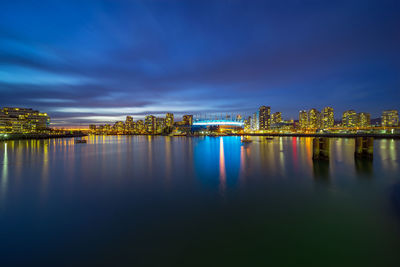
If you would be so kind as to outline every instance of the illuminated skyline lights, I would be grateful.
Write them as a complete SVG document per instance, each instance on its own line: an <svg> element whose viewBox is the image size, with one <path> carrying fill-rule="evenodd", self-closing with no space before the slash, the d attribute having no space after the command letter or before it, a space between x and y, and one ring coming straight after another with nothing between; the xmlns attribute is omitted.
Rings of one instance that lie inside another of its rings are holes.
<svg viewBox="0 0 400 267"><path fill-rule="evenodd" d="M399 115L397 110L386 110L382 112L381 122L382 126L385 127L398 126L399 124Z"/></svg>
<svg viewBox="0 0 400 267"><path fill-rule="evenodd" d="M271 109L270 107L262 106L259 109L259 130L268 130L270 126L271 118Z"/></svg>

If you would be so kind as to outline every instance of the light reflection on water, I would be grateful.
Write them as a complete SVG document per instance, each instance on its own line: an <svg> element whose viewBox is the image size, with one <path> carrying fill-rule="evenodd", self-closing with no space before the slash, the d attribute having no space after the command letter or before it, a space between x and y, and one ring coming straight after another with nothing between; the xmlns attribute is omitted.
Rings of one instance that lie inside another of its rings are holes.
<svg viewBox="0 0 400 267"><path fill-rule="evenodd" d="M270 140L260 137L253 137L253 143L242 145L239 137L224 137L184 138L141 136L126 137L122 136L113 137L107 136L89 136L87 144L75 144L73 139L32 140L24 141L12 141L4 142L1 149L1 176L2 195L6 195L10 173L12 173L12 184L32 175L26 170L33 168L32 176L40 178L44 194L49 182L58 168L64 170L62 175L68 181L73 182L78 176L89 177L98 171L99 180L110 175L116 179L125 179L131 176L138 176L153 177L161 174L168 181L173 180L178 171L194 166L193 173L185 173L194 176L198 179L212 182L213 177L218 177L220 190L225 192L226 186L236 186L237 180L246 181L248 176L267 177L271 179L292 179L296 175L304 179L310 178L332 180L340 179L340 175L373 177L376 170L393 174L399 171L398 159L399 141L391 140L374 140L374 161L354 160L354 139L331 139L331 158L329 162L312 162L312 138L305 138L293 137ZM125 178L127 168L131 171Z"/></svg>
<svg viewBox="0 0 400 267"><path fill-rule="evenodd" d="M162 249L154 248L156 252L171 256L192 240L208 240L193 246L209 255L214 245L207 247L208 241L215 239L215 246L229 246L234 250L251 252L231 236L239 233L251 243L258 244L254 251L265 251L264 243L258 239L264 237L283 249L282 239L304 244L298 250L304 254L319 248L319 244L327 238L334 239L330 245L342 258L350 247L362 245L390 261L396 256L390 252L400 248L399 220L393 207L390 192L399 182L399 140L374 140L374 161L354 160L354 139L331 139L331 159L327 162L312 160L312 138L287 137L268 140L263 137L251 137L252 143L242 144L239 137L202 137L198 138L143 136L89 136L86 144L75 144L73 139L29 140L2 142L0 148L1 198L0 213L3 235L0 248L12 253L12 239L27 237L22 234L9 230L15 224L21 225L30 236L26 241L26 246L33 251L27 258L38 258L32 253L49 248L53 237L74 241L84 238L90 240L85 243L95 251L100 250L106 255L120 255L127 242L143 255L154 252L150 246L141 246L146 238L143 232L151 235L155 244L165 245ZM113 242L115 249L110 252L97 241L96 235ZM64 245L76 252L87 249L82 245L74 247L69 242ZM34 248L36 234L48 242ZM329 230L309 240L315 231L320 231L322 226ZM380 250L373 244L386 244L386 251ZM337 236L347 241L347 245L337 240ZM299 230L290 229L291 225L297 225ZM186 253L193 256L195 252L189 249ZM167 238L168 234L174 235L173 241ZM360 260L358 255L354 255L354 260ZM166 233L157 231L165 228ZM166 246L167 239L172 243Z"/></svg>

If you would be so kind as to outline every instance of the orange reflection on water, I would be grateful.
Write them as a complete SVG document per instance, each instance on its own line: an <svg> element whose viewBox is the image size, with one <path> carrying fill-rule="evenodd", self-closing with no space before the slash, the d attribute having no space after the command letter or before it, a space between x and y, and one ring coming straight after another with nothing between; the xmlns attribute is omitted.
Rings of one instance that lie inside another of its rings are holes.
<svg viewBox="0 0 400 267"><path fill-rule="evenodd" d="M226 174L225 161L224 150L223 141L223 137L220 137L220 157L219 161L220 185L220 189L221 193L224 193L226 188Z"/></svg>
<svg viewBox="0 0 400 267"><path fill-rule="evenodd" d="M312 142L313 138L309 137L306 137L305 139L306 149L307 155L306 160L309 166L312 167L313 163L312 165Z"/></svg>

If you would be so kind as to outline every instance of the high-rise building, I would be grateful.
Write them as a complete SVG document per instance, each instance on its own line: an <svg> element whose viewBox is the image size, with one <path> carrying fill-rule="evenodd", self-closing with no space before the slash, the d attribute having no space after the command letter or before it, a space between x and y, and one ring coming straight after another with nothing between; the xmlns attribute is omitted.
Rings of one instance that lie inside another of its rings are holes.
<svg viewBox="0 0 400 267"><path fill-rule="evenodd" d="M399 118L398 111L396 110L385 110L387 111L383 111L381 119L382 122L381 123L383 127L389 127L398 126L399 124Z"/></svg>
<svg viewBox="0 0 400 267"><path fill-rule="evenodd" d="M299 126L301 129L305 129L308 128L308 114L306 110L303 110L299 112Z"/></svg>
<svg viewBox="0 0 400 267"><path fill-rule="evenodd" d="M258 113L256 112L252 114L254 115L253 116L251 122L251 126L252 130L259 130L259 126Z"/></svg>
<svg viewBox="0 0 400 267"><path fill-rule="evenodd" d="M193 115L184 115L183 118L184 125L192 125L193 123Z"/></svg>
<svg viewBox="0 0 400 267"><path fill-rule="evenodd" d="M271 124L275 124L283 122L282 121L282 117L281 112L276 112L272 114L271 117Z"/></svg>
<svg viewBox="0 0 400 267"><path fill-rule="evenodd" d="M174 123L174 115L171 113L167 113L166 115L165 122L165 126L168 127L173 127Z"/></svg>
<svg viewBox="0 0 400 267"><path fill-rule="evenodd" d="M236 121L241 121L242 119L242 117L239 113L236 117Z"/></svg>
<svg viewBox="0 0 400 267"><path fill-rule="evenodd" d="M143 120L138 120L136 123L136 132L139 133L144 133L145 131L145 125Z"/></svg>
<svg viewBox="0 0 400 267"><path fill-rule="evenodd" d="M308 117L308 128L315 129L319 128L320 126L320 113L317 109L313 108L309 110Z"/></svg>
<svg viewBox="0 0 400 267"><path fill-rule="evenodd" d="M124 121L117 121L113 126L113 131L117 131L119 133L123 133L124 131L125 126L123 122Z"/></svg>
<svg viewBox="0 0 400 267"><path fill-rule="evenodd" d="M325 107L322 112L322 119L321 117L322 122L322 126L324 129L333 127L334 125L334 111L332 107Z"/></svg>
<svg viewBox="0 0 400 267"><path fill-rule="evenodd" d="M358 120L357 118L358 126L361 127L370 127L371 118L370 113L362 112L358 114Z"/></svg>
<svg viewBox="0 0 400 267"><path fill-rule="evenodd" d="M156 117L152 115L149 115L145 117L145 131L150 134L154 134L156 130Z"/></svg>
<svg viewBox="0 0 400 267"><path fill-rule="evenodd" d="M165 127L166 127L166 123L167 119L161 118L156 118L156 132L158 133L162 133Z"/></svg>
<svg viewBox="0 0 400 267"><path fill-rule="evenodd" d="M342 120L342 126L345 127L349 128L356 127L358 124L358 117L357 113L353 110L348 110L343 113Z"/></svg>
<svg viewBox="0 0 400 267"><path fill-rule="evenodd" d="M132 132L134 129L134 124L132 116L128 116L126 117L125 126L125 130L129 132Z"/></svg>
<svg viewBox="0 0 400 267"><path fill-rule="evenodd" d="M265 130L269 129L270 124L271 120L271 114L270 107L262 106L259 109L259 123L258 128L261 130Z"/></svg>
<svg viewBox="0 0 400 267"><path fill-rule="evenodd" d="M249 131L251 128L251 116L248 117L248 118L244 120L244 130Z"/></svg>

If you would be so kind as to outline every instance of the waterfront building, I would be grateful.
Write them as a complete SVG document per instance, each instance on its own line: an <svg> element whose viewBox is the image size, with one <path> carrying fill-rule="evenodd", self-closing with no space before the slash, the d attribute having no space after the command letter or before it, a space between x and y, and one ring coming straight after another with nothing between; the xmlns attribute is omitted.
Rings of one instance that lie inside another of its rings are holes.
<svg viewBox="0 0 400 267"><path fill-rule="evenodd" d="M390 127L399 126L399 118L398 111L396 110L384 110L382 114L381 121L382 127Z"/></svg>
<svg viewBox="0 0 400 267"><path fill-rule="evenodd" d="M277 124L282 122L282 117L281 112L276 112L272 114L271 117L271 124Z"/></svg>
<svg viewBox="0 0 400 267"><path fill-rule="evenodd" d="M50 117L45 113L40 113L39 111L28 108L6 107L1 110L0 119L0 131L4 132L21 133L31 133L43 131L48 130L50 122Z"/></svg>
<svg viewBox="0 0 400 267"><path fill-rule="evenodd" d="M168 127L173 127L174 123L174 115L171 113L167 113L166 115L165 122L165 126Z"/></svg>
<svg viewBox="0 0 400 267"><path fill-rule="evenodd" d="M320 113L317 109L313 108L309 110L308 115L308 128L315 129L319 128L320 126Z"/></svg>
<svg viewBox="0 0 400 267"><path fill-rule="evenodd" d="M358 113L358 117L357 121L358 123L358 127L370 127L371 122L371 118L370 113L362 112L360 113Z"/></svg>
<svg viewBox="0 0 400 267"><path fill-rule="evenodd" d="M183 118L184 125L192 125L193 123L193 115L184 115Z"/></svg>
<svg viewBox="0 0 400 267"><path fill-rule="evenodd" d="M261 130L265 130L269 129L271 120L271 111L270 107L262 106L259 109L259 123L257 129Z"/></svg>
<svg viewBox="0 0 400 267"><path fill-rule="evenodd" d="M106 134L110 132L111 130L111 125L109 124L105 124L103 130L104 130L104 134L105 132Z"/></svg>
<svg viewBox="0 0 400 267"><path fill-rule="evenodd" d="M5 132L7 132L7 129L9 122L8 123L9 117L4 114L3 113L0 109L0 133Z"/></svg>
<svg viewBox="0 0 400 267"><path fill-rule="evenodd" d="M143 120L138 120L136 123L136 132L140 134L145 132L145 125Z"/></svg>
<svg viewBox="0 0 400 267"><path fill-rule="evenodd" d="M92 124L91 125L90 123L89 128L90 133L95 134L96 133L98 129L97 129L96 125Z"/></svg>
<svg viewBox="0 0 400 267"><path fill-rule="evenodd" d="M325 107L322 112L321 117L321 123L323 128L325 129L330 128L334 126L334 109L331 107Z"/></svg>
<svg viewBox="0 0 400 267"><path fill-rule="evenodd" d="M251 126L252 130L258 130L259 128L259 126L258 113L256 112L254 113L253 114L251 122Z"/></svg>
<svg viewBox="0 0 400 267"><path fill-rule="evenodd" d="M134 122L132 116L127 116L126 118L125 125L125 129L128 133L132 133L134 130Z"/></svg>
<svg viewBox="0 0 400 267"><path fill-rule="evenodd" d="M306 110L303 110L299 112L299 126L301 129L305 129L308 128L308 114Z"/></svg>
<svg viewBox="0 0 400 267"><path fill-rule="evenodd" d="M112 128L113 128L113 131L118 132L116 133L120 134L124 133L125 125L123 121L119 121L115 122L115 123Z"/></svg>
<svg viewBox="0 0 400 267"><path fill-rule="evenodd" d="M348 110L344 112L342 118L342 125L343 127L352 128L357 126L358 124L358 117L357 113L353 110Z"/></svg>
<svg viewBox="0 0 400 267"><path fill-rule="evenodd" d="M251 116L248 117L248 118L244 120L244 130L246 131L250 131L251 129Z"/></svg>
<svg viewBox="0 0 400 267"><path fill-rule="evenodd" d="M154 134L156 130L156 117L152 115L149 115L145 117L145 129L148 134Z"/></svg>
<svg viewBox="0 0 400 267"><path fill-rule="evenodd" d="M167 126L167 118L163 119L165 118L156 118L156 132L158 133L162 133L163 131ZM172 119L173 121L173 118Z"/></svg>
<svg viewBox="0 0 400 267"><path fill-rule="evenodd" d="M293 121L280 121L282 122L278 123L271 124L270 129L271 129L279 131L292 131L294 129L294 125Z"/></svg>

